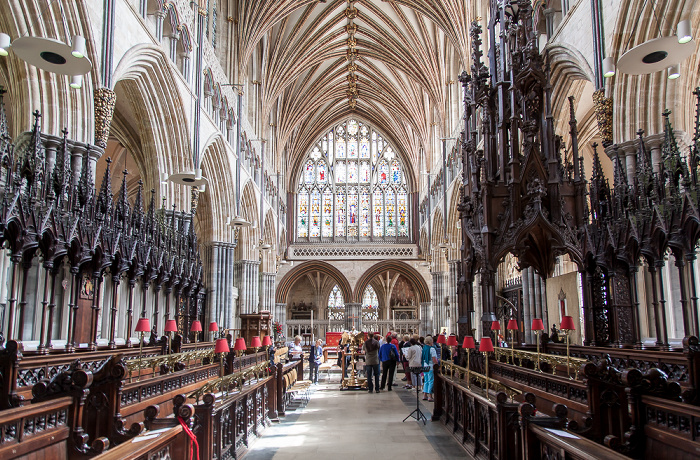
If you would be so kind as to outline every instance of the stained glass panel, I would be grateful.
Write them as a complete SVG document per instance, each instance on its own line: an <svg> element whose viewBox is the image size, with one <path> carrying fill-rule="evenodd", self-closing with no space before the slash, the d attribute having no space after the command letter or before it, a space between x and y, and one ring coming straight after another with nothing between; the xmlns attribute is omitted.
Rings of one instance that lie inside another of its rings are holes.
<svg viewBox="0 0 700 460"><path fill-rule="evenodd" d="M369 142L365 139L361 141L360 146L360 158L365 159L369 159L370 157L370 146Z"/></svg>
<svg viewBox="0 0 700 460"><path fill-rule="evenodd" d="M309 214L308 210L309 202L309 197L308 193L305 189L301 189L298 195L298 236L304 238L308 237L308 222Z"/></svg>
<svg viewBox="0 0 700 460"><path fill-rule="evenodd" d="M339 288L336 284L329 294L328 305L328 309L335 308L344 308L344 302L342 292Z"/></svg>
<svg viewBox="0 0 700 460"><path fill-rule="evenodd" d="M357 134L359 125L358 126L358 122L355 120L350 120L347 124L347 131L349 135L353 136Z"/></svg>
<svg viewBox="0 0 700 460"><path fill-rule="evenodd" d="M382 193L381 189L377 188L374 191L372 199L373 199L373 237L379 237L383 236L384 217L383 212L383 200Z"/></svg>
<svg viewBox="0 0 700 460"><path fill-rule="evenodd" d="M347 143L347 157L350 158L357 158L358 156L358 144L356 140L352 140Z"/></svg>
<svg viewBox="0 0 700 460"><path fill-rule="evenodd" d="M327 167L326 162L322 160L317 163L317 181L319 184L323 184L327 182Z"/></svg>
<svg viewBox="0 0 700 460"><path fill-rule="evenodd" d="M361 237L370 237L370 230L371 226L369 190L365 187L363 187L360 192L360 233L359 231Z"/></svg>
<svg viewBox="0 0 700 460"><path fill-rule="evenodd" d="M408 236L407 213L407 195L404 190L400 190L397 195L397 201L398 223L398 236Z"/></svg>
<svg viewBox="0 0 700 460"><path fill-rule="evenodd" d="M391 172L392 183L397 184L398 184L402 183L401 172L400 166L397 160L392 161Z"/></svg>
<svg viewBox="0 0 700 460"><path fill-rule="evenodd" d="M395 194L393 190L390 189L385 192L385 201L386 205L385 222L386 230L385 235L391 237L396 236L396 199Z"/></svg>
<svg viewBox="0 0 700 460"><path fill-rule="evenodd" d="M336 162L335 173L335 179L337 183L345 183L346 181L346 163L344 162L338 162L337 164Z"/></svg>
<svg viewBox="0 0 700 460"><path fill-rule="evenodd" d="M372 286L368 285L364 292L363 297L362 308L369 308L378 309L378 298L376 293Z"/></svg>
<svg viewBox="0 0 700 460"><path fill-rule="evenodd" d="M360 165L360 182L364 183L368 183L370 180L370 167L369 163L363 161Z"/></svg>
<svg viewBox="0 0 700 460"><path fill-rule="evenodd" d="M321 196L320 192L316 189L313 189L311 193L310 199L311 203L310 225L309 237L320 237L320 232Z"/></svg>
<svg viewBox="0 0 700 460"><path fill-rule="evenodd" d="M324 237L333 237L333 194L331 189L332 188L328 187L324 190L323 194L322 235Z"/></svg>
<svg viewBox="0 0 700 460"><path fill-rule="evenodd" d="M311 160L306 163L305 169L304 182L307 184L313 184L314 180L314 164Z"/></svg>
<svg viewBox="0 0 700 460"><path fill-rule="evenodd" d="M345 194L343 190L339 190L336 195L336 199L335 214L336 218L335 225L335 236L345 236L346 230L346 205Z"/></svg>
<svg viewBox="0 0 700 460"><path fill-rule="evenodd" d="M357 189L353 187L348 192L348 236L358 236L358 198Z"/></svg>
<svg viewBox="0 0 700 460"><path fill-rule="evenodd" d="M345 151L346 145L344 141L343 142L341 138L340 137L336 143L336 158L345 158Z"/></svg>
<svg viewBox="0 0 700 460"><path fill-rule="evenodd" d="M384 185L388 183L389 177L389 169L388 165L386 161L382 160L379 164L378 169L378 178L377 182L380 184Z"/></svg>
<svg viewBox="0 0 700 460"><path fill-rule="evenodd" d="M350 183L357 183L358 181L358 165L356 161L350 161L347 166L348 170L347 171L347 182Z"/></svg>

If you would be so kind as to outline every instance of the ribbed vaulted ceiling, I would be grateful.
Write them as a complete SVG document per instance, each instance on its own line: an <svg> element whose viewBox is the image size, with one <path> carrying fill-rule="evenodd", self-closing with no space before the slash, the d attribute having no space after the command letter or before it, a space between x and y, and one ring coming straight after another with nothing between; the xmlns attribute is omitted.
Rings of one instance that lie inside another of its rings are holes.
<svg viewBox="0 0 700 460"><path fill-rule="evenodd" d="M347 116L361 117L383 131L413 166L412 174L417 178L421 146L429 156L431 136L447 134L452 127L445 124L450 89L460 71L468 67L468 30L471 19L471 2L466 0L394 1L359 1L337 0L327 2L282 0L246 0L238 2L238 24L239 68L245 70L262 39L264 43L261 69L261 120L270 120L277 128L275 132L278 153L286 152L286 161L294 170L314 140L331 126Z"/></svg>

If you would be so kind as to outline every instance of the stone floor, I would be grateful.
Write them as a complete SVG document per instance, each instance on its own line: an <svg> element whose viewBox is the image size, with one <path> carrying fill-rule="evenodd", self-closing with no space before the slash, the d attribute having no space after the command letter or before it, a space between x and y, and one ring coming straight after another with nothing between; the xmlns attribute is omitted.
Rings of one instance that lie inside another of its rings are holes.
<svg viewBox="0 0 700 460"><path fill-rule="evenodd" d="M439 422L430 422L432 404L421 400L421 407L428 420L425 426L414 419L403 420L415 407L415 390L404 390L399 376L392 392L385 391L370 394L366 391L339 391L339 374L326 375L322 373L319 386L315 386L308 404L288 413L279 423L274 423L252 447L243 460L285 460L300 459L307 460L317 458L339 460L393 459L399 457L407 459L462 459L469 458L464 450Z"/></svg>

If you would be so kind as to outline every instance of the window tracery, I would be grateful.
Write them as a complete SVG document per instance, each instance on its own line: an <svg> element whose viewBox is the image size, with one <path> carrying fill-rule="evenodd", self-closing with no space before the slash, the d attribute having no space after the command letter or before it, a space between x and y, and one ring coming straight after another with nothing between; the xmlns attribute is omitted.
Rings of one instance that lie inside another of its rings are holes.
<svg viewBox="0 0 700 460"><path fill-rule="evenodd" d="M364 239L395 240L401 239L406 240L409 236L409 198L403 166L391 145L373 127L354 119L349 119L327 132L314 144L303 166L297 191L297 241L329 240L333 239L341 241Z"/></svg>

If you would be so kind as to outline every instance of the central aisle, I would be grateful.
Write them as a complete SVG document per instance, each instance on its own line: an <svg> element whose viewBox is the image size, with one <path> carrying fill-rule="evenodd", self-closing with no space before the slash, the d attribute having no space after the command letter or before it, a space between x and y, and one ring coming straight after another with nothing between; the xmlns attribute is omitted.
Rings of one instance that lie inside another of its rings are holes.
<svg viewBox="0 0 700 460"><path fill-rule="evenodd" d="M426 413L428 420L427 425L419 424L413 419L401 422L415 407L415 391L404 390L398 378L392 392L385 391L370 394L366 391L339 391L338 374L331 378L332 383L328 385L324 374L322 383L316 386L309 403L304 407L288 413L279 424L273 424L251 448L243 460L282 460L324 458L335 460L393 459L399 457L410 459L464 459L469 457L439 422L430 422L430 412ZM432 403L421 407L425 411L432 410Z"/></svg>

